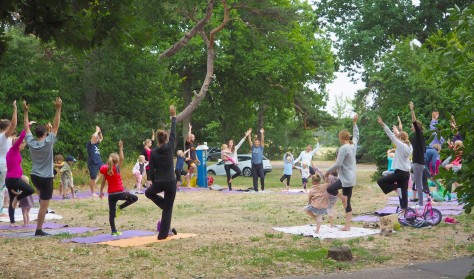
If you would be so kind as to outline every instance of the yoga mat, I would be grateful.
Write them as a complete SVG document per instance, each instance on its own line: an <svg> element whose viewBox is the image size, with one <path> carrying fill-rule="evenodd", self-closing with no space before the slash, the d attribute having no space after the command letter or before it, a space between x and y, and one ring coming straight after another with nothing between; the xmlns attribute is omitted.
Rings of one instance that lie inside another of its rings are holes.
<svg viewBox="0 0 474 279"><path fill-rule="evenodd" d="M123 231L121 236L113 236L110 234L103 234L87 237L79 237L68 239L63 240L62 242L73 242L87 244L105 242L115 240L131 238L135 237L144 236L156 235L156 233L155 232L145 231L133 230L129 230L127 231Z"/></svg>
<svg viewBox="0 0 474 279"><path fill-rule="evenodd" d="M462 208L461 206L440 206L434 205L433 208L435 208L441 211L442 215L459 215L463 213ZM376 213L374 214L381 215L395 214L396 212L397 207L389 206L385 207L374 212ZM423 211L423 209L420 210Z"/></svg>
<svg viewBox="0 0 474 279"><path fill-rule="evenodd" d="M378 216L368 215L360 215L353 218L352 219L353 222L377 222L379 221L379 217Z"/></svg>
<svg viewBox="0 0 474 279"><path fill-rule="evenodd" d="M0 230L15 230L32 229L36 229L36 224L30 224L27 226L26 227L19 223L18 222L19 227L10 227L10 225L0 225ZM55 229L67 227L69 225L63 224L53 223L49 222L45 222L43 225L43 228L46 229Z"/></svg>
<svg viewBox="0 0 474 279"><path fill-rule="evenodd" d="M45 230L45 233L46 232L54 236L54 235L67 234L77 234L94 231L98 230L98 228L78 227L70 227L72 228L67 228L51 230ZM3 237L12 237L16 238L27 237L35 237L35 231L20 232L14 231L10 231L8 232L0 232L0 236Z"/></svg>
<svg viewBox="0 0 474 279"><path fill-rule="evenodd" d="M361 237L380 233L380 230L376 229L370 229L355 227L351 227L351 231L343 231L339 230L344 226L336 226L333 228L331 228L327 225L322 225L320 229L320 233L316 235L315 231L316 225L304 225L306 226L286 227L274 227L273 230L291 234L307 236L323 239L346 238Z"/></svg>
<svg viewBox="0 0 474 279"><path fill-rule="evenodd" d="M188 238L192 237L197 236L197 234L185 233L179 233L178 235L174 235L162 240L157 240L157 235L137 237L130 238L103 242L97 243L100 244L105 244L110 246L123 247L139 246L154 243L158 243L165 242L178 239Z"/></svg>
<svg viewBox="0 0 474 279"><path fill-rule="evenodd" d="M286 189L283 189L281 192L281 193L286 194L306 194L308 193L303 191L305 190L301 189L292 189L290 188L288 192Z"/></svg>

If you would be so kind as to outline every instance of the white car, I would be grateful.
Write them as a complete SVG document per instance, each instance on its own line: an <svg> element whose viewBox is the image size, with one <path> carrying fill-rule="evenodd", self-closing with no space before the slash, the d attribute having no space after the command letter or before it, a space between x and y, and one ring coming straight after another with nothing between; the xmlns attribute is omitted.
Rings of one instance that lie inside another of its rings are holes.
<svg viewBox="0 0 474 279"><path fill-rule="evenodd" d="M248 177L252 176L251 167L251 156L250 154L246 154L244 155L238 155L238 166L241 170L242 171L242 175ZM207 173L210 175L221 175L225 176L226 174L224 167L224 161L221 160L221 161L215 164L208 166L207 167ZM263 157L263 164L265 173L271 172L272 170L272 166L269 160L265 157ZM235 173L232 169L231 172L232 176Z"/></svg>

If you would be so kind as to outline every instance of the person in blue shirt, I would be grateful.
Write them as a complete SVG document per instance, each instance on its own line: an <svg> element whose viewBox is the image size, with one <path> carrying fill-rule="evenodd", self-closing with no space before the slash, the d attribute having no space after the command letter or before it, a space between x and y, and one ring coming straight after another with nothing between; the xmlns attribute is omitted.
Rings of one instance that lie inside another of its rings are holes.
<svg viewBox="0 0 474 279"><path fill-rule="evenodd" d="M283 175L280 179L280 182L282 182L286 188L286 191L289 191L291 175L292 175L292 170L294 162L294 158L291 152L286 152L283 157L284 166L284 170ZM286 178L286 184L284 181Z"/></svg>
<svg viewBox="0 0 474 279"><path fill-rule="evenodd" d="M96 131L92 135L90 141L87 142L86 147L88 156L88 160L87 162L90 178L89 184L93 198L98 196L95 192L96 184L99 171L100 168L103 164L100 153L99 145L103 139L103 136L100 127L96 126Z"/></svg>
<svg viewBox="0 0 474 279"><path fill-rule="evenodd" d="M261 190L264 191L264 184L265 174L263 164L264 139L264 130L262 127L260 130L260 135L261 140L258 139L258 137L254 139L253 144L251 138L251 129L249 129L248 138L248 142L249 142L252 154L251 159L252 168L253 184L254 191L258 192L258 179L260 176Z"/></svg>

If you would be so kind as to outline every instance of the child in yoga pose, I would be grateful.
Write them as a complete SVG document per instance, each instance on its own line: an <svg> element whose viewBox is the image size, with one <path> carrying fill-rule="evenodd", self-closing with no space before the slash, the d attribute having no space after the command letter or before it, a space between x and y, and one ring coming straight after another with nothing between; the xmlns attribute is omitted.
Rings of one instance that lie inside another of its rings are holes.
<svg viewBox="0 0 474 279"><path fill-rule="evenodd" d="M119 216L124 208L134 203L138 200L137 196L125 191L120 172L124 159L123 148L123 142L119 140L119 154L115 153L110 154L106 165L101 166L100 172L103 176L100 192L100 198L103 199L104 195L103 191L107 180L108 185L109 220L113 237L121 235L121 232L118 232L115 226L115 218ZM121 205L117 205L118 200L126 200Z"/></svg>
<svg viewBox="0 0 474 279"><path fill-rule="evenodd" d="M327 192L327 188L328 184L321 184L322 178L319 173L315 173L312 177L312 187L308 194L308 205L303 209L310 217L315 219L317 226L315 230L315 234L319 234L322 221L322 216L328 214L329 199L329 195Z"/></svg>

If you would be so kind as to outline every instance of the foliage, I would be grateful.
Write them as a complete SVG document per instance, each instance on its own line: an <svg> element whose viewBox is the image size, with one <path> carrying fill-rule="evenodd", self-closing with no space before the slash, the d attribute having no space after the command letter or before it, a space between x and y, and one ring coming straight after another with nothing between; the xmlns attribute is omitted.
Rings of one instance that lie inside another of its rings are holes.
<svg viewBox="0 0 474 279"><path fill-rule="evenodd" d="M439 69L444 72L445 81L442 86L447 89L449 93L457 91L463 92L458 98L462 105L456 114L456 122L464 138L463 142L464 146L463 154L462 169L455 174L451 172L445 172L439 175L447 181L448 186L451 186L451 182L457 181L460 185L456 190L459 199L464 204L464 208L467 213L470 213L474 204L474 105L473 101L474 83L474 17L474 4L462 10L458 7L449 10L452 20L453 30L445 36L438 34L431 37L428 41L431 46L435 48L440 60ZM444 130L449 132L450 128Z"/></svg>
<svg viewBox="0 0 474 279"><path fill-rule="evenodd" d="M336 49L338 49L338 56L346 70L358 71L363 67L369 67L386 52L390 50L394 44L409 36L413 36L423 43L430 34L438 30L445 33L449 30L449 26L447 9L456 4L462 7L472 2L467 0L421 0L419 6L415 7L411 0L399 0L395 1L389 0L321 0L317 6L317 10L321 26L337 35Z"/></svg>

